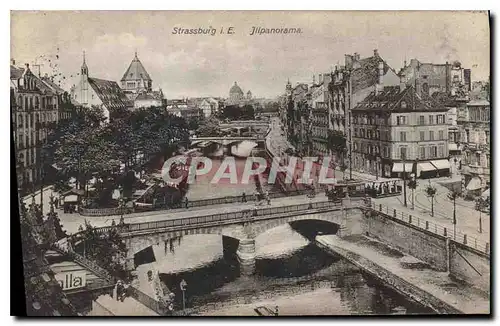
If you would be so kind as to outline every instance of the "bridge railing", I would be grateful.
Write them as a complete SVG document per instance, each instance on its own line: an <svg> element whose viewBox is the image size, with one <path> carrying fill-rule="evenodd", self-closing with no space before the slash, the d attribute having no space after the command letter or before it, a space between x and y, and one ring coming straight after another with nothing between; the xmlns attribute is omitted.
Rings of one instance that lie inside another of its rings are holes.
<svg viewBox="0 0 500 326"><path fill-rule="evenodd" d="M380 204L372 203L372 209L382 214L382 216L386 216L397 219L410 224L416 227L441 236L450 237L450 240L457 243L479 251L489 256L490 254L490 244L475 237L470 236L459 231L454 232L453 227L446 227L434 222L425 219L418 216L414 216L387 206Z"/></svg>
<svg viewBox="0 0 500 326"><path fill-rule="evenodd" d="M342 203L329 201L323 201L321 202L314 202L302 204L276 207L265 208L257 209L258 208L236 212L211 214L211 215L172 219L160 221L126 224L123 230L125 232L134 232L155 229L159 229L194 225L198 225L217 222L231 222L249 219L253 217L257 217L270 216L278 214L283 214L292 212L305 211L313 209L320 209L337 207Z"/></svg>

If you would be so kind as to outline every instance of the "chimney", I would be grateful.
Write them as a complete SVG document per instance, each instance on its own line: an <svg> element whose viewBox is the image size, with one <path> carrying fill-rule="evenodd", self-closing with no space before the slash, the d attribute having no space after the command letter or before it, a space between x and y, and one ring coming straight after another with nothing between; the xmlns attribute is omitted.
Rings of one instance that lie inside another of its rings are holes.
<svg viewBox="0 0 500 326"><path fill-rule="evenodd" d="M354 61L359 61L360 57L360 56L356 51L354 54Z"/></svg>
<svg viewBox="0 0 500 326"><path fill-rule="evenodd" d="M382 91L384 86L383 85L384 66L384 65L383 61L380 61L378 67L378 80L375 86L375 95L377 95Z"/></svg>
<svg viewBox="0 0 500 326"><path fill-rule="evenodd" d="M406 87L406 77L404 72L402 71L400 74L400 91L404 91Z"/></svg>
<svg viewBox="0 0 500 326"><path fill-rule="evenodd" d="M15 60L13 59L11 59L11 65L15 66Z"/></svg>
<svg viewBox="0 0 500 326"><path fill-rule="evenodd" d="M380 61L378 67L378 83L382 85L383 85L384 68L384 64L383 61Z"/></svg>
<svg viewBox="0 0 500 326"><path fill-rule="evenodd" d="M373 52L375 57L378 57L379 55L378 53L378 49L374 49Z"/></svg>
<svg viewBox="0 0 500 326"><path fill-rule="evenodd" d="M319 74L318 77L319 78L318 82L320 85L323 81L323 74Z"/></svg>
<svg viewBox="0 0 500 326"><path fill-rule="evenodd" d="M29 70L29 63L25 63L26 70Z"/></svg>

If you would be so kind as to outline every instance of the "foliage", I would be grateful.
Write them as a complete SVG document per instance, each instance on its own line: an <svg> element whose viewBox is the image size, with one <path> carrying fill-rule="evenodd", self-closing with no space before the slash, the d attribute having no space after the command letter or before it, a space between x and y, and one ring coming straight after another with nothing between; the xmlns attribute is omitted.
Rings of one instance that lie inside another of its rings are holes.
<svg viewBox="0 0 500 326"><path fill-rule="evenodd" d="M427 197L431 197L432 198L436 195L437 191L436 188L429 184L425 189L425 193Z"/></svg>
<svg viewBox="0 0 500 326"><path fill-rule="evenodd" d="M450 190L447 196L449 199L453 201L460 197L460 191L453 189L451 190Z"/></svg>
<svg viewBox="0 0 500 326"><path fill-rule="evenodd" d="M417 188L417 184L418 185L416 180L409 180L407 186L408 184L408 188L415 190Z"/></svg>
<svg viewBox="0 0 500 326"><path fill-rule="evenodd" d="M253 106L249 104L246 104L242 106L236 105L228 105L222 108L219 115L220 119L239 120L251 120L255 118L255 110Z"/></svg>
<svg viewBox="0 0 500 326"><path fill-rule="evenodd" d="M125 243L121 238L117 228L114 228L104 233L100 233L87 221L85 221L85 227L79 235L78 240L82 240L80 244L77 246L76 251L83 255L88 259L95 261L98 265L103 266L114 275L120 278L126 278L127 274L124 268L125 259L127 250Z"/></svg>
<svg viewBox="0 0 500 326"><path fill-rule="evenodd" d="M96 188L111 196L106 186L111 186L119 181L124 180L122 174L132 170L141 171L150 158L164 152L174 144L180 142L184 142L190 139L186 121L181 118L170 115L161 107L144 108L132 111L124 110L114 112L110 123L105 123L105 118L101 109L96 107L81 110L75 113L74 118L68 121L62 121L48 137L47 151L51 157L51 161L57 164L61 178L66 184L70 177L76 178L78 186L87 184L88 180L93 178L97 180ZM120 165L125 166L125 171L120 170ZM102 197L100 193L96 196Z"/></svg>
<svg viewBox="0 0 500 326"><path fill-rule="evenodd" d="M476 199L475 205L475 209L480 212L489 212L490 210L490 202L489 198L486 199L482 197L480 197Z"/></svg>
<svg viewBox="0 0 500 326"><path fill-rule="evenodd" d="M221 133L220 129L219 122L216 118L212 117L209 117L209 118L202 121L199 126L197 130L197 135L201 137L217 136Z"/></svg>

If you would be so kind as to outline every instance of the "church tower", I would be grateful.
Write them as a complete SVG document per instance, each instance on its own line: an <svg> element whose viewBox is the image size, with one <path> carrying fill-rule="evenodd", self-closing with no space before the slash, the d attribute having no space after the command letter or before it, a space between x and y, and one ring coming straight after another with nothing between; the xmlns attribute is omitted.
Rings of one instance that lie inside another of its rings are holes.
<svg viewBox="0 0 500 326"><path fill-rule="evenodd" d="M289 97L291 95L292 91L292 86L289 79L288 80L286 86L286 93Z"/></svg>
<svg viewBox="0 0 500 326"><path fill-rule="evenodd" d="M86 63L85 52L84 50L83 55L83 62L81 68L81 80L80 97L79 102L80 100L81 104L86 105L88 104L88 90L89 86L88 81L88 67Z"/></svg>
<svg viewBox="0 0 500 326"><path fill-rule="evenodd" d="M131 93L152 92L152 80L144 67L141 62L138 58L137 52L135 52L135 56L123 76L121 80L121 87L124 91L133 92Z"/></svg>

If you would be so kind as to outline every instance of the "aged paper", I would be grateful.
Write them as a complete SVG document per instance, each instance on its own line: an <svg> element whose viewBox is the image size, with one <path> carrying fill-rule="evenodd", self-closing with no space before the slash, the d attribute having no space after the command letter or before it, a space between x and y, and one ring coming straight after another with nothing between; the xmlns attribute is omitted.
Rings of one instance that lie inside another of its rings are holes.
<svg viewBox="0 0 500 326"><path fill-rule="evenodd" d="M27 316L223 316L490 314L490 32L488 12L482 11L204 11L11 11L10 99L17 181Z"/></svg>

